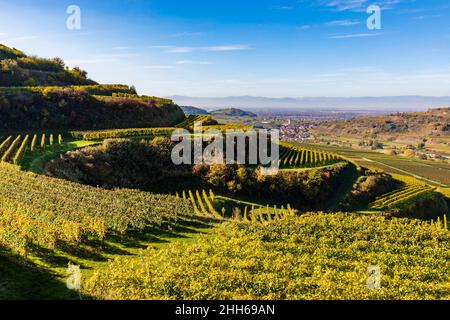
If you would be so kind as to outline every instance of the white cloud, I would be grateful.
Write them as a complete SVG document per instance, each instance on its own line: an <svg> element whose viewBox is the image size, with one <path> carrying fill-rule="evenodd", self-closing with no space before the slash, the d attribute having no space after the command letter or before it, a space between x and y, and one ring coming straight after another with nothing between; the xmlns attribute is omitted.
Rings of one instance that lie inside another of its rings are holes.
<svg viewBox="0 0 450 320"><path fill-rule="evenodd" d="M70 59L66 60L66 64L74 66L77 66L91 64L98 64L116 62L117 60L118 59L110 58L96 58L92 59Z"/></svg>
<svg viewBox="0 0 450 320"><path fill-rule="evenodd" d="M207 61L202 61L184 60L179 60L181 61L177 61L176 64L183 65L209 65L213 64L213 62Z"/></svg>
<svg viewBox="0 0 450 320"><path fill-rule="evenodd" d="M141 54L137 53L108 53L106 54L102 54L96 55L96 57L101 58L112 58L116 59L131 58L143 56Z"/></svg>
<svg viewBox="0 0 450 320"><path fill-rule="evenodd" d="M205 32L178 32L180 33L173 34L172 37L187 37L200 36L205 34Z"/></svg>
<svg viewBox="0 0 450 320"><path fill-rule="evenodd" d="M168 52L173 53L189 53L194 51L196 49L189 47L173 47L168 49Z"/></svg>
<svg viewBox="0 0 450 320"><path fill-rule="evenodd" d="M189 53L195 50L193 49L195 48L187 47L183 47L168 45L158 45L154 46L148 46L149 49L160 49L170 53Z"/></svg>
<svg viewBox="0 0 450 320"><path fill-rule="evenodd" d="M328 7L336 11L354 11L358 12L365 11L369 5L377 5L381 7L381 9L388 10L394 8L398 4L406 0L380 0L376 1L362 0L318 0L317 5Z"/></svg>
<svg viewBox="0 0 450 320"><path fill-rule="evenodd" d="M425 15L413 17L413 20L419 20L434 19L442 17L443 16L438 14L436 15Z"/></svg>
<svg viewBox="0 0 450 320"><path fill-rule="evenodd" d="M268 8L271 10L290 11L295 9L295 7L293 6L283 5L285 6L278 6Z"/></svg>
<svg viewBox="0 0 450 320"><path fill-rule="evenodd" d="M373 37L382 35L382 33L359 33L358 34L354 34L336 35L328 37L331 39L341 39L358 38Z"/></svg>
<svg viewBox="0 0 450 320"><path fill-rule="evenodd" d="M246 50L250 49L250 46L248 45L244 45L238 44L236 45L230 45L214 46L202 48L202 50L209 51L219 51L217 52L224 51L235 51Z"/></svg>
<svg viewBox="0 0 450 320"><path fill-rule="evenodd" d="M82 58L66 59L66 63L69 65L78 65L76 66L91 64L99 64L110 63L119 61L122 59L134 58L142 55L135 53L108 53L106 54L100 54L94 55L88 58Z"/></svg>
<svg viewBox="0 0 450 320"><path fill-rule="evenodd" d="M361 24L361 22L357 20L334 20L336 21L331 21L325 24L327 26L352 26Z"/></svg>
<svg viewBox="0 0 450 320"><path fill-rule="evenodd" d="M134 47L124 46L116 46L118 47L114 47L111 49L117 51L124 50L128 50L133 48Z"/></svg>
<svg viewBox="0 0 450 320"><path fill-rule="evenodd" d="M333 20L335 21L330 21L322 24L318 24L306 25L299 26L295 29L302 31L303 30L309 30L313 28L319 28L324 26L327 27L347 27L351 26L360 25L362 21L356 20Z"/></svg>
<svg viewBox="0 0 450 320"><path fill-rule="evenodd" d="M171 69L175 68L174 66L170 65L151 65L149 66L143 66L144 69Z"/></svg>
<svg viewBox="0 0 450 320"><path fill-rule="evenodd" d="M161 49L165 50L170 53L190 53L196 51L222 52L231 51L235 51L246 50L250 49L250 45L240 44L235 44L233 45L208 46L206 47L186 47L176 46L164 45L150 46L147 48L154 49Z"/></svg>
<svg viewBox="0 0 450 320"><path fill-rule="evenodd" d="M367 0L323 0L319 2L321 3L319 4L326 6L326 7L330 7L338 11L355 10L361 9L362 8L364 4L366 4Z"/></svg>
<svg viewBox="0 0 450 320"><path fill-rule="evenodd" d="M21 41L33 40L38 38L38 36L22 36L20 37L11 38L7 39L3 39L1 40L2 42L10 44L10 43L23 42Z"/></svg>
<svg viewBox="0 0 450 320"><path fill-rule="evenodd" d="M303 25L296 28L299 30L308 30L312 28L314 26L308 25Z"/></svg>
<svg viewBox="0 0 450 320"><path fill-rule="evenodd" d="M173 46L163 45L157 45L153 46L149 46L146 48L153 49L166 49L173 48Z"/></svg>

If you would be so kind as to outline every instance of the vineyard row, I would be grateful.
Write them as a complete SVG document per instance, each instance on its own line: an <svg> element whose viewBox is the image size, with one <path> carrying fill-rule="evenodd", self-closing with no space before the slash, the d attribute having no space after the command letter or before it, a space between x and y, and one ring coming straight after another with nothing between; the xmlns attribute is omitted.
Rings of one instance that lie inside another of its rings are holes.
<svg viewBox="0 0 450 320"><path fill-rule="evenodd" d="M24 135L26 136L19 135L14 138L10 136L3 140L0 145L0 158L1 162L5 162L12 163L16 165L19 165L24 156L27 151L34 152L39 148L44 150L47 145L51 146L55 144L55 139L53 134L49 135L48 140L46 134L39 135L34 134L30 141L31 135ZM62 135L60 133L57 137L57 143L60 145L63 141Z"/></svg>

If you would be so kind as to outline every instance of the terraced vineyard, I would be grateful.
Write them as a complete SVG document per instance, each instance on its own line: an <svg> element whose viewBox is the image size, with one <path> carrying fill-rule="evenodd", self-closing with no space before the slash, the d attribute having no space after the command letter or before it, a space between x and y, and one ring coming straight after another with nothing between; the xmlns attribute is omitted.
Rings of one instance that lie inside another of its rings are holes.
<svg viewBox="0 0 450 320"><path fill-rule="evenodd" d="M214 234L199 238L194 244L179 243L159 250L149 249L140 257L122 257L110 262L107 269L95 272L84 288L87 293L103 299L208 299L332 299L449 299L448 279L450 234L443 225L404 219L387 219L379 217L337 213L333 214L312 213L297 217L291 216L265 223L249 223L227 222L216 228ZM367 289L367 267L375 263L382 271L381 288L377 290Z"/></svg>
<svg viewBox="0 0 450 320"><path fill-rule="evenodd" d="M280 168L287 168L291 167L306 168L314 167L331 165L342 161L342 159L334 153L322 151L308 147L301 147L288 144L281 144L280 149L280 161L279 159Z"/></svg>
<svg viewBox="0 0 450 320"><path fill-rule="evenodd" d="M208 192L204 190L201 191L197 190L193 192L189 189L187 192L183 191L182 194L182 199L190 201L194 208L194 212L199 215L210 215L216 218L220 219L224 218L219 213L214 207L213 204L215 200L215 195L211 190ZM177 193L176 197L179 198L179 196Z"/></svg>
<svg viewBox="0 0 450 320"><path fill-rule="evenodd" d="M232 131L248 131L253 129L253 126L244 124L232 124L228 124L210 125L202 126L202 130L205 131L212 129L218 130L223 133L226 133L227 130Z"/></svg>
<svg viewBox="0 0 450 320"><path fill-rule="evenodd" d="M94 140L98 140L114 138L121 138L157 136L164 135L162 136L169 135L176 129L174 128L132 128L128 129L103 130L99 131L74 131L70 132L71 136L76 139L80 139L89 141Z"/></svg>
<svg viewBox="0 0 450 320"><path fill-rule="evenodd" d="M193 209L189 202L166 195L158 195L132 190L123 189L114 191L90 187L53 178L23 172L8 164L0 164L0 174L2 178L0 188L0 243L22 254L26 254L28 250L35 245L52 249L59 244L71 242L76 243L87 237L93 236L98 239L102 239L107 233L118 233L123 234L130 230L141 230L152 224L159 224L165 221L173 220L181 216L189 216L193 214Z"/></svg>
<svg viewBox="0 0 450 320"><path fill-rule="evenodd" d="M375 202L371 204L371 208L376 209L386 209L401 208L411 204L415 202L421 198L424 198L434 193L436 189L426 185L416 184L418 185L409 185L404 187L400 189L384 195L378 198Z"/></svg>
<svg viewBox="0 0 450 320"><path fill-rule="evenodd" d="M207 125L212 124L213 120L212 116L210 115L189 115L186 120L176 125L176 128L181 128L189 130L193 129L193 127L196 122L200 122L205 125Z"/></svg>
<svg viewBox="0 0 450 320"><path fill-rule="evenodd" d="M254 235L261 239L267 239L265 231L287 233L276 246L289 242L286 254L294 250L313 250L315 244L300 248L298 237L303 231L295 231L295 235L289 234L288 225L304 230L304 237L317 240L317 230L311 228L317 219L298 217L298 212L288 204L279 207L243 201L216 194L212 191L203 190L185 191L175 196L155 194L128 189L110 190L91 187L17 170L16 166L4 162L0 166L0 245L28 259L32 259L44 250L55 255L63 253L72 261L71 248L88 247L104 254L94 243L110 244L112 238L126 242L131 235L138 234L153 238L152 230L167 223L173 226L183 219L204 219L214 225L214 230L207 234L218 241L224 237L225 228L251 230L246 235L233 231L238 238L227 238L226 242L233 250L242 246L242 242L257 246L259 255L272 255L269 263L298 265L305 262L297 259L279 260L277 250L268 251L265 242L256 242ZM87 280L84 292L98 298L174 298L164 294L161 288L154 286L155 295L146 295L143 290L134 291L137 296L131 296L128 291L122 295L118 294L115 287L110 287L112 280L126 279L128 274L122 271L123 265L96 262L92 271L83 270L83 275ZM40 152L53 150L50 145L71 143L62 139L62 135L40 134L26 135L5 137L0 145L3 156L9 150L8 161L15 163L14 159ZM334 153L282 144L280 167L287 169L310 168L330 165L344 161ZM434 189L410 177L394 176L405 184L403 188L384 195L373 204L372 208L386 211L404 206L433 193ZM221 290L215 296L205 292L195 292L192 297L187 293L185 284L179 287L176 297L240 298L245 297L313 298L311 291L300 292L258 288L258 282L249 281L248 285L251 289L228 294ZM114 137L133 137L170 133L174 128L151 128L72 132L72 137L95 143L99 140ZM360 229L362 221L368 224L372 223L372 218L349 217L338 214L320 215L316 216L325 224L319 230L329 230L331 224L333 228L352 228L365 239L365 229ZM411 226L444 239L446 234L439 222L430 226ZM434 279L427 291L430 297L446 296L438 279ZM161 254L190 250L188 243L183 239L169 247L171 251L162 247ZM375 297L351 283L353 290L342 293L342 297ZM204 258L211 258L211 250L202 237L193 235L202 243L198 250L205 250ZM171 270L172 264L156 257L157 269ZM107 256L134 265L137 259L119 255ZM287 283L293 276L284 277L277 271L272 276L272 280ZM328 297L326 285L320 285L319 297ZM347 264L354 259L347 260L336 257L336 265ZM144 281L147 276L132 268L131 272ZM258 268L255 276L259 277L271 270ZM320 259L320 250L307 259ZM221 270L230 280L235 276L231 273ZM336 246L330 246L326 250L334 251ZM408 289L409 284L405 282L400 285ZM380 297L391 297L385 291ZM338 267L333 272L344 274ZM99 287L107 288L107 291L97 291ZM375 228L382 228L381 219ZM364 276L363 264L358 266ZM314 283L324 281L319 276ZM209 293L214 291L204 284ZM183 267L189 265L183 259ZM392 293L392 297L398 297L398 293ZM395 219L397 233L398 223ZM242 263L249 263L244 259Z"/></svg>
<svg viewBox="0 0 450 320"><path fill-rule="evenodd" d="M215 195L212 190L208 191L204 190L200 190L193 191L189 190L182 192L181 197L177 192L176 197L190 200L194 208L195 213L199 215L210 216L217 219L232 218L235 220L242 220L246 222L261 222L275 220L287 215L294 215L298 212L292 208L288 203L286 207L282 206L279 208L276 206L271 207L253 203L241 201L226 197Z"/></svg>
<svg viewBox="0 0 450 320"><path fill-rule="evenodd" d="M13 136L9 136L0 143L0 158L2 162L12 163L19 166L26 152L34 152L39 148L44 149L48 146L52 146L56 144L61 145L63 141L62 135L60 134L57 135L57 141L55 141L55 136L51 133L47 138L46 134L39 135L37 134L32 135L32 138L30 139L31 135L19 135L14 138ZM38 137L40 142L38 147Z"/></svg>

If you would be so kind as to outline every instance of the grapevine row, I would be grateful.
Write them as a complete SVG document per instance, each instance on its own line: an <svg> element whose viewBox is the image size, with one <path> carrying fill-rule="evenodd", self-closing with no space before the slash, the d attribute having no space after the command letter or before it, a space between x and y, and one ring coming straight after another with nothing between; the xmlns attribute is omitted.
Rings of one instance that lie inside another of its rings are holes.
<svg viewBox="0 0 450 320"><path fill-rule="evenodd" d="M176 125L176 128L193 129L191 128L195 125L193 124L197 122L205 123L205 125L208 125L213 120L211 115L189 115L186 120Z"/></svg>
<svg viewBox="0 0 450 320"><path fill-rule="evenodd" d="M280 158L279 163L281 168L296 167L311 167L324 166L334 164L343 160L340 157L333 153L316 150L308 148L294 146L286 144L282 144L280 147Z"/></svg>
<svg viewBox="0 0 450 320"><path fill-rule="evenodd" d="M235 220L242 220L246 222L260 222L269 221L281 218L286 215L294 215L297 211L295 210L288 204L286 208L282 205L280 209L276 206L272 207L259 205L247 205L243 204L236 207L232 215ZM208 192L204 190L198 191L200 190L193 191L189 190L182 192L181 197L177 192L175 197L185 200L189 200L193 206L195 214L203 216L211 216L218 219L223 219L226 214L224 207L221 213L216 209L216 200L222 198L214 194L212 190Z"/></svg>
<svg viewBox="0 0 450 320"><path fill-rule="evenodd" d="M0 158L1 162L7 162L19 165L24 156L27 151L35 152L37 148L38 135L34 134L30 145L30 135L25 135L22 140L22 134L15 137L10 136L3 141L0 145ZM53 134L50 134L48 140L45 133L40 136L40 148L43 149L47 146L47 141L49 146L56 144L55 139ZM57 143L62 145L63 139L61 134L58 134Z"/></svg>
<svg viewBox="0 0 450 320"><path fill-rule="evenodd" d="M14 166L3 163L0 167L0 174L2 178L0 185L0 244L23 254L34 244L41 246L54 248L59 242L77 242L88 236L93 236L101 240L107 233L125 233L130 230L142 230L152 224L157 224L193 214L193 209L190 203L170 196L152 194L140 191L123 189L114 191L91 187L43 176L33 174L17 170Z"/></svg>
<svg viewBox="0 0 450 320"><path fill-rule="evenodd" d="M409 185L407 186L389 193L382 196L378 198L375 202L371 204L371 207L376 209L391 208L396 208L404 206L411 203L420 198L425 196L432 195L435 189L426 185Z"/></svg>
<svg viewBox="0 0 450 320"><path fill-rule="evenodd" d="M170 135L174 130L174 128L137 128L133 129L118 129L114 130L92 131L74 131L70 133L73 138L85 140L97 140L113 138L119 138L134 137L145 136Z"/></svg>

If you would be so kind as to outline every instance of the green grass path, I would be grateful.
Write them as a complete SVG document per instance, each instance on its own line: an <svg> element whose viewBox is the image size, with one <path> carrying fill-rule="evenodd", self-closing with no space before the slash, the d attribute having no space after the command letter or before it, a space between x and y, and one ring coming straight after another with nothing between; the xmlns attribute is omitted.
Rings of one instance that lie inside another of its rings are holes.
<svg viewBox="0 0 450 320"><path fill-rule="evenodd" d="M97 141L89 141L80 140L74 141L66 142L60 145L48 146L44 149L39 149L32 153L27 153L24 158L22 162L21 167L24 169L38 174L42 174L48 161L56 158L60 155L70 151L98 144L100 143Z"/></svg>

